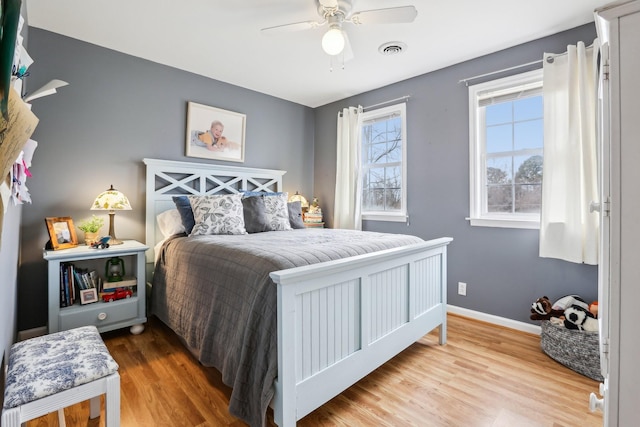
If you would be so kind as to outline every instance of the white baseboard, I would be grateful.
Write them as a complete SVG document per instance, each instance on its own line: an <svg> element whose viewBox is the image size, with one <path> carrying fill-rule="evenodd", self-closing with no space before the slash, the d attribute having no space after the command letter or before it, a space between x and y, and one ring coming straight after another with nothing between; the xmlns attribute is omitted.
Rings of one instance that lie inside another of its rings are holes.
<svg viewBox="0 0 640 427"><path fill-rule="evenodd" d="M41 326L43 327L39 327L31 329L20 331L19 330L17 338L19 342L20 341L21 341L32 338L45 335L47 334L47 327L45 326Z"/></svg>
<svg viewBox="0 0 640 427"><path fill-rule="evenodd" d="M447 305L447 312L494 324L521 331L540 335L542 327L502 317L451 305Z"/></svg>

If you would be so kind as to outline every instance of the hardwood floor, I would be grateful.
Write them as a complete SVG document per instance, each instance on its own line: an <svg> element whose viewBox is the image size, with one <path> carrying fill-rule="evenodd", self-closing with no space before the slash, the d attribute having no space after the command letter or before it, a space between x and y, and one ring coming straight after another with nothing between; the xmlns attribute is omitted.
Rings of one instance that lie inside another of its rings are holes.
<svg viewBox="0 0 640 427"><path fill-rule="evenodd" d="M541 426L557 427L566 426L602 426L602 415L590 413L588 409L588 394L598 389L597 382L572 371L549 358L540 350L539 337L449 314L448 344L439 347L435 331L426 336L353 386L298 422L298 426L501 426L518 427ZM181 344L175 335L157 319L151 317L143 334L135 336L129 334L127 329L102 334L107 346L120 365L121 385L121 426L245 426L243 422L229 414L227 408L230 389L222 384L220 375L215 369L202 367ZM103 418L88 420L88 401L65 409L67 426L104 426ZM28 422L27 427L57 426L56 413ZM267 424L274 427L273 415L270 411Z"/></svg>

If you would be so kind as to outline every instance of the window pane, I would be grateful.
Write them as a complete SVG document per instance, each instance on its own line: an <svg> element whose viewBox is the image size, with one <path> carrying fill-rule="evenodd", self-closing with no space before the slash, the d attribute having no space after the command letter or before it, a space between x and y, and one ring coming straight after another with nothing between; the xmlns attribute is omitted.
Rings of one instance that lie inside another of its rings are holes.
<svg viewBox="0 0 640 427"><path fill-rule="evenodd" d="M486 117L486 125L488 126L505 123L510 123L512 120L512 103L510 102L501 103L487 106L485 111Z"/></svg>
<svg viewBox="0 0 640 427"><path fill-rule="evenodd" d="M512 188L510 184L505 185L487 185L487 211L494 213L508 213L512 212Z"/></svg>
<svg viewBox="0 0 640 427"><path fill-rule="evenodd" d="M367 190L363 192L363 210L370 211L384 211L384 203L385 189L373 189L371 190Z"/></svg>
<svg viewBox="0 0 640 427"><path fill-rule="evenodd" d="M362 138L362 166L363 170L362 193L362 210L364 215L369 211L381 212L390 211L397 211L404 212L405 206L403 196L406 190L402 188L404 184L403 179L405 154L403 145L406 144L404 132L405 118L405 104L400 104L395 106L385 107L375 111L363 113Z"/></svg>
<svg viewBox="0 0 640 427"><path fill-rule="evenodd" d="M402 152L401 139L398 137L388 143L388 148L387 161L391 163L394 162L402 162Z"/></svg>
<svg viewBox="0 0 640 427"><path fill-rule="evenodd" d="M522 184L515 184L515 212L522 213L540 213L541 207L541 191L542 189L541 184L536 184L532 185L528 184L520 185Z"/></svg>
<svg viewBox="0 0 640 427"><path fill-rule="evenodd" d="M368 163L374 163L372 164L381 163L387 163L387 157L386 155L388 151L386 142L382 142L384 143L379 143L373 144L369 146L369 158L367 159Z"/></svg>
<svg viewBox="0 0 640 427"><path fill-rule="evenodd" d="M486 153L493 153L509 151L513 151L512 138L512 124L510 123L505 125L491 126L486 128Z"/></svg>
<svg viewBox="0 0 640 427"><path fill-rule="evenodd" d="M543 114L543 96L536 96L521 99L514 102L514 120L518 121L542 118Z"/></svg>
<svg viewBox="0 0 640 427"><path fill-rule="evenodd" d="M495 157L493 158L488 158L486 162L487 184L511 184L512 180L512 157Z"/></svg>
<svg viewBox="0 0 640 427"><path fill-rule="evenodd" d="M543 159L541 155L535 155L530 157L522 156L514 156L514 166L516 170L515 179L515 183L532 184L542 184L543 168Z"/></svg>
<svg viewBox="0 0 640 427"><path fill-rule="evenodd" d="M398 189L386 189L385 208L386 211L397 211L401 210L402 204L401 195L401 191L398 187Z"/></svg>
<svg viewBox="0 0 640 427"><path fill-rule="evenodd" d="M543 120L540 119L516 123L514 125L514 150L525 149L537 149L543 147Z"/></svg>

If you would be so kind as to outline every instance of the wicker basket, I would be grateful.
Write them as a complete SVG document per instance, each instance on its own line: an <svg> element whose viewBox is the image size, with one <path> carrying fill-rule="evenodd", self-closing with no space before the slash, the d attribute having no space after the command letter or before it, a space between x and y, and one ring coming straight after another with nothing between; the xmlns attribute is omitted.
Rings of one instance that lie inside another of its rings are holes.
<svg viewBox="0 0 640 427"><path fill-rule="evenodd" d="M592 379L599 381L603 381L600 364L599 351L599 336L597 332L589 332L566 329L565 327L552 324L548 321L541 322L541 348L550 357L569 368Z"/></svg>

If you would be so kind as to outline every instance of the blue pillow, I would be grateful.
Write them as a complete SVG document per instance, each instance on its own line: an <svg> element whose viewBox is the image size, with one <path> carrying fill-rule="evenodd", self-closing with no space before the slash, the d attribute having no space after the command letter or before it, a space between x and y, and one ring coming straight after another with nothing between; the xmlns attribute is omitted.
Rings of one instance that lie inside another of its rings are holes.
<svg viewBox="0 0 640 427"><path fill-rule="evenodd" d="M184 227L187 234L190 234L192 230L195 225L195 221L193 213L190 202L187 196L172 196L173 200L180 215L182 223Z"/></svg>

